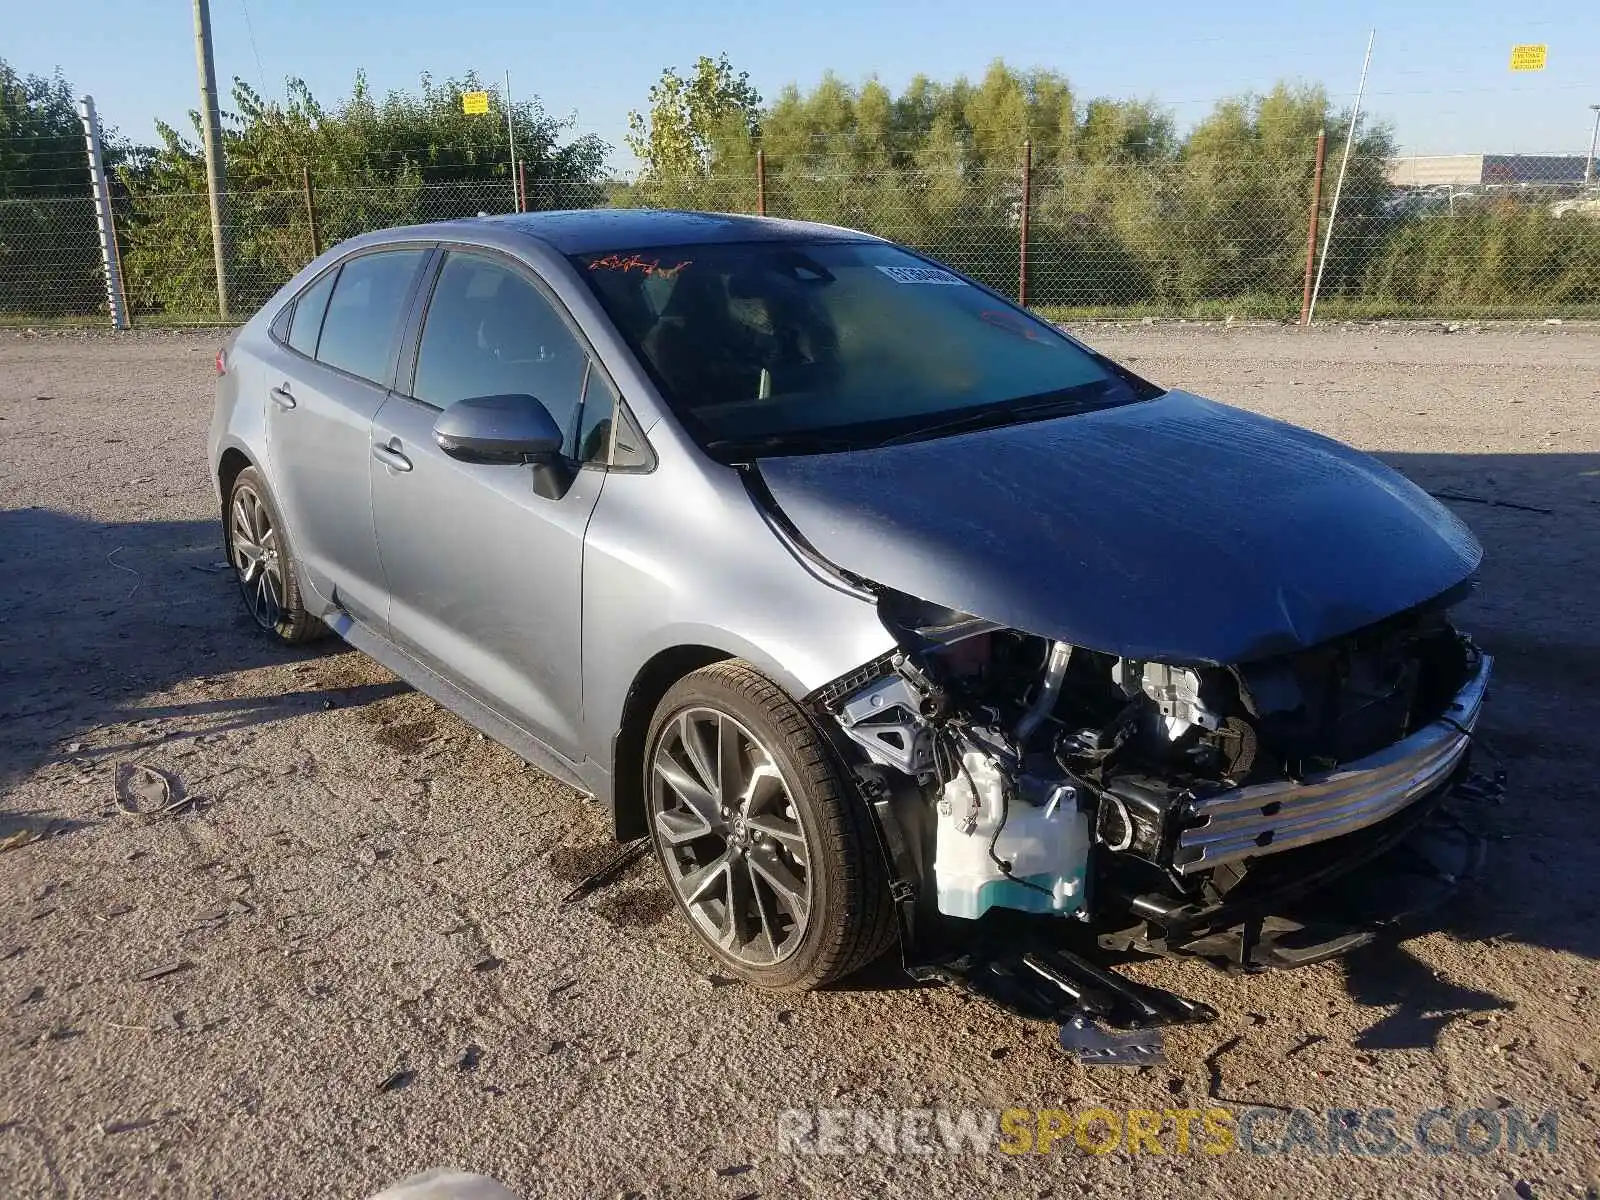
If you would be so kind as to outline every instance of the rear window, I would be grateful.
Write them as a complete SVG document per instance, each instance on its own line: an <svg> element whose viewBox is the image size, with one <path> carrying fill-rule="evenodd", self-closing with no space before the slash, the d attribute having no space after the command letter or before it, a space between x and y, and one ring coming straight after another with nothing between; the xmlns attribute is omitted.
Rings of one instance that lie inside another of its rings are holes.
<svg viewBox="0 0 1600 1200"><path fill-rule="evenodd" d="M881 243L763 242L695 245L575 256L572 260L691 433L712 449L730 443L767 442L779 454L786 439L798 453L826 434L829 448L874 442L962 417L1052 397L1083 410L1130 402L1158 391L1075 343L1051 326L959 277L898 247Z"/></svg>
<svg viewBox="0 0 1600 1200"><path fill-rule="evenodd" d="M329 271L302 293L295 305L287 337L288 344L296 351L308 357L315 357L318 337L337 274L337 270Z"/></svg>
<svg viewBox="0 0 1600 1200"><path fill-rule="evenodd" d="M348 260L340 270L323 321L316 354L317 360L379 384L385 383L396 349L403 311L413 279L427 251L410 249L367 254Z"/></svg>

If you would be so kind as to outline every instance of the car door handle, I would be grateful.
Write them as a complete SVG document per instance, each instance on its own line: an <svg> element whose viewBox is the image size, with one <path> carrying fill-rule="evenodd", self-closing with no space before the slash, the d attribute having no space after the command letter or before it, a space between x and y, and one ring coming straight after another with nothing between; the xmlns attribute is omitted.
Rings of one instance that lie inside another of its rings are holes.
<svg viewBox="0 0 1600 1200"><path fill-rule="evenodd" d="M372 447L372 455L374 459L397 471L406 472L411 471L413 465L410 459L395 447L375 444Z"/></svg>
<svg viewBox="0 0 1600 1200"><path fill-rule="evenodd" d="M297 403L289 389L287 384L270 389L270 396L279 407L286 410L293 409Z"/></svg>

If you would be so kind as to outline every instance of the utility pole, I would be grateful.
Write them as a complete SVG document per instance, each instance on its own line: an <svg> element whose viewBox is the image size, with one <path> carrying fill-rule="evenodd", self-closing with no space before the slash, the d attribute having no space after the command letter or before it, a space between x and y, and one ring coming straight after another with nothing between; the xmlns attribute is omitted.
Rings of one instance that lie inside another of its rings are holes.
<svg viewBox="0 0 1600 1200"><path fill-rule="evenodd" d="M1600 105L1590 105L1591 110L1595 111L1595 119L1588 156L1586 161L1584 185L1586 189L1592 184L1597 148L1600 148Z"/></svg>
<svg viewBox="0 0 1600 1200"><path fill-rule="evenodd" d="M210 27L209 0L193 0L197 63L201 95L201 118L213 243L219 317L224 322L229 320L227 253L224 202L226 185L225 166L220 138L220 120Z"/></svg>

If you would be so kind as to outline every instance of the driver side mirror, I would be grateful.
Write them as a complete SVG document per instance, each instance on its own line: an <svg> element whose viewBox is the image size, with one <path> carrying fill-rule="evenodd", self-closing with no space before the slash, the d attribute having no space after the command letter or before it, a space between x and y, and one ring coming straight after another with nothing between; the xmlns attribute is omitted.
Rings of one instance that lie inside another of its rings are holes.
<svg viewBox="0 0 1600 1200"><path fill-rule="evenodd" d="M542 402L529 394L504 394L469 398L456 403L440 413L433 426L435 441L443 452L461 461L488 464L532 464L535 468L535 491L548 498L558 499L569 489L573 476L572 467L560 453L566 437Z"/></svg>

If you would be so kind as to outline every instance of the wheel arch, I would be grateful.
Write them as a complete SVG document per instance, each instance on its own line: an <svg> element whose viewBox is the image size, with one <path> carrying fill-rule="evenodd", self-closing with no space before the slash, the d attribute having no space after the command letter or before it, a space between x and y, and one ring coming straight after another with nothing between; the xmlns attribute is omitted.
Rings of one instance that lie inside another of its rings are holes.
<svg viewBox="0 0 1600 1200"><path fill-rule="evenodd" d="M229 494L234 482L242 471L256 465L241 449L230 445L220 455L217 466L217 480L221 509L225 517Z"/></svg>
<svg viewBox="0 0 1600 1200"><path fill-rule="evenodd" d="M648 830L642 772L645 741L650 721L662 698L681 679L699 669L737 656L725 650L702 644L685 644L667 648L653 655L637 672L627 692L617 732L613 739L611 784L614 833L617 841L629 841L646 835Z"/></svg>

